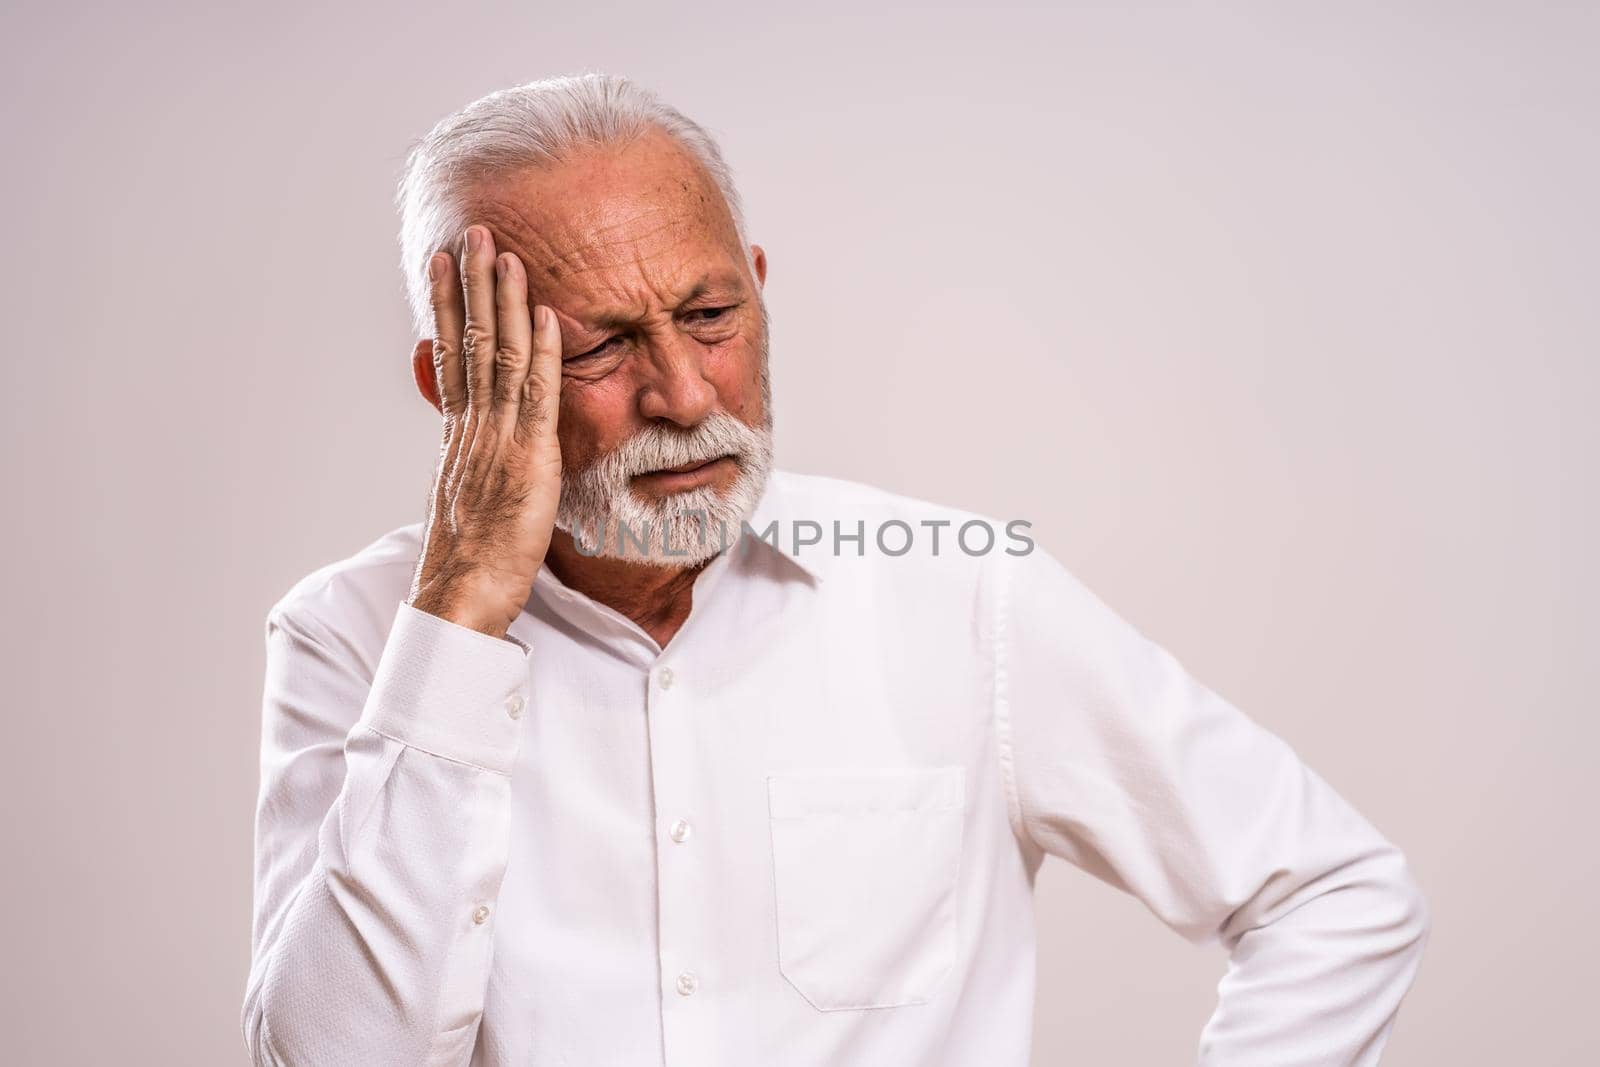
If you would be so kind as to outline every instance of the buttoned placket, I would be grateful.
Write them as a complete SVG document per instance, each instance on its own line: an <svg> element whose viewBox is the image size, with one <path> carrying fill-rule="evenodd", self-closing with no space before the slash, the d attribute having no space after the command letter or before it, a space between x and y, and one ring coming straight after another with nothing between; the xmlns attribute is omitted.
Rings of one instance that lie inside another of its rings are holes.
<svg viewBox="0 0 1600 1067"><path fill-rule="evenodd" d="M667 1067L708 1063L713 1054L712 1019L705 998L715 992L716 961L706 956L713 941L704 904L711 897L708 872L692 839L699 813L695 808L696 787L706 774L697 762L704 747L697 742L694 714L696 691L692 644L687 643L712 591L734 559L724 552L705 567L693 582L691 612L664 649L632 619L569 588L544 569L537 585L553 610L594 633L626 642L625 655L642 666L656 845L656 877L661 1025Z"/></svg>
<svg viewBox="0 0 1600 1067"><path fill-rule="evenodd" d="M666 1064L670 1067L708 1063L715 1057L712 1036L718 962L707 955L714 941L705 902L712 898L710 875L691 831L700 813L696 807L698 785L708 774L697 762L705 748L699 741L696 712L702 693L695 667L694 625L704 615L712 589L732 561L726 554L715 560L696 578L690 616L650 669L646 693L656 833L658 920L662 998L662 1032Z"/></svg>
<svg viewBox="0 0 1600 1067"><path fill-rule="evenodd" d="M651 754L651 777L657 837L656 853L660 966L665 991L662 1000L662 1032L667 1065L705 1062L707 1049L703 1040L703 1004L694 1000L701 987L701 973L710 973L710 962L702 956L708 941L701 927L704 873L684 832L673 834L673 827L687 826L696 774L693 711L694 678L681 649L676 650L671 662L660 662L651 670L647 690L647 721Z"/></svg>

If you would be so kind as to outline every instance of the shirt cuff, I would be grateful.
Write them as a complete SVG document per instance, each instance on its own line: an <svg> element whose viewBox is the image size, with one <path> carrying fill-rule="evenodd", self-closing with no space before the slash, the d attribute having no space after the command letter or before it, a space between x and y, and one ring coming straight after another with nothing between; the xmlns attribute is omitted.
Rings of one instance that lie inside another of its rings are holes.
<svg viewBox="0 0 1600 1067"><path fill-rule="evenodd" d="M529 699L529 648L515 638L497 638L400 603L363 709L360 725L415 749L503 774L510 774L518 749L520 719Z"/></svg>

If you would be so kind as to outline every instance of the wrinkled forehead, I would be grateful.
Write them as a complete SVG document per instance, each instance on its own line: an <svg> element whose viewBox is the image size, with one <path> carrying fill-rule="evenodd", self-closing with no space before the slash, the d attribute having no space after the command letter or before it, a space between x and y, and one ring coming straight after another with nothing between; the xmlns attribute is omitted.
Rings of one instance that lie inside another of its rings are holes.
<svg viewBox="0 0 1600 1067"><path fill-rule="evenodd" d="M731 213L710 175L687 152L663 136L648 135L623 148L592 149L559 164L482 178L467 188L471 217L489 226L499 248L517 253L527 265L531 287L557 289L607 287L624 274L674 274L686 269L703 269L709 260L741 262L743 258Z"/></svg>

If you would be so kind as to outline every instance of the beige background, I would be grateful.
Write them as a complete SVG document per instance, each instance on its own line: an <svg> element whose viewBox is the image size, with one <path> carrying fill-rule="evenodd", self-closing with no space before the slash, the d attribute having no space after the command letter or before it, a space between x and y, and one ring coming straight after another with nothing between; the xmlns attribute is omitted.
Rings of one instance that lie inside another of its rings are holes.
<svg viewBox="0 0 1600 1067"><path fill-rule="evenodd" d="M345 6L109 5L103 10L8 5L3 29L6 367L5 678L3 1059L20 1064L234 1064L244 1059L236 1024L247 969L251 839L264 610L300 575L422 515L436 425L410 384L390 194L406 144L443 113L492 88L551 73L611 69L649 83L722 136L768 255L780 463L1034 522L1041 541L1204 680L1283 736L1409 853L1435 910L1433 944L1390 1046L1389 1064L1507 1065L1597 1062L1594 753L1597 737L1596 279L1600 23L1594 4L1293 4L876 10L816 7L767 17L745 4ZM1041 950L1036 1064L1188 1063L1224 960L1165 931L1136 904L1054 860L1038 885Z"/></svg>

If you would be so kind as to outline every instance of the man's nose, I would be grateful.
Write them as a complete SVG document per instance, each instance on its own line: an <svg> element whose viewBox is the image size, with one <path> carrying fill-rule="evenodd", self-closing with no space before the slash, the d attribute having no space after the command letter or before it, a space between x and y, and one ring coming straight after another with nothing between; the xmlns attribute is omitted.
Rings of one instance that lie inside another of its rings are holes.
<svg viewBox="0 0 1600 1067"><path fill-rule="evenodd" d="M638 403L641 416L651 419L666 419L686 428L699 424L716 406L716 389L705 377L703 363L693 339L675 337L651 344L644 380L640 388Z"/></svg>

